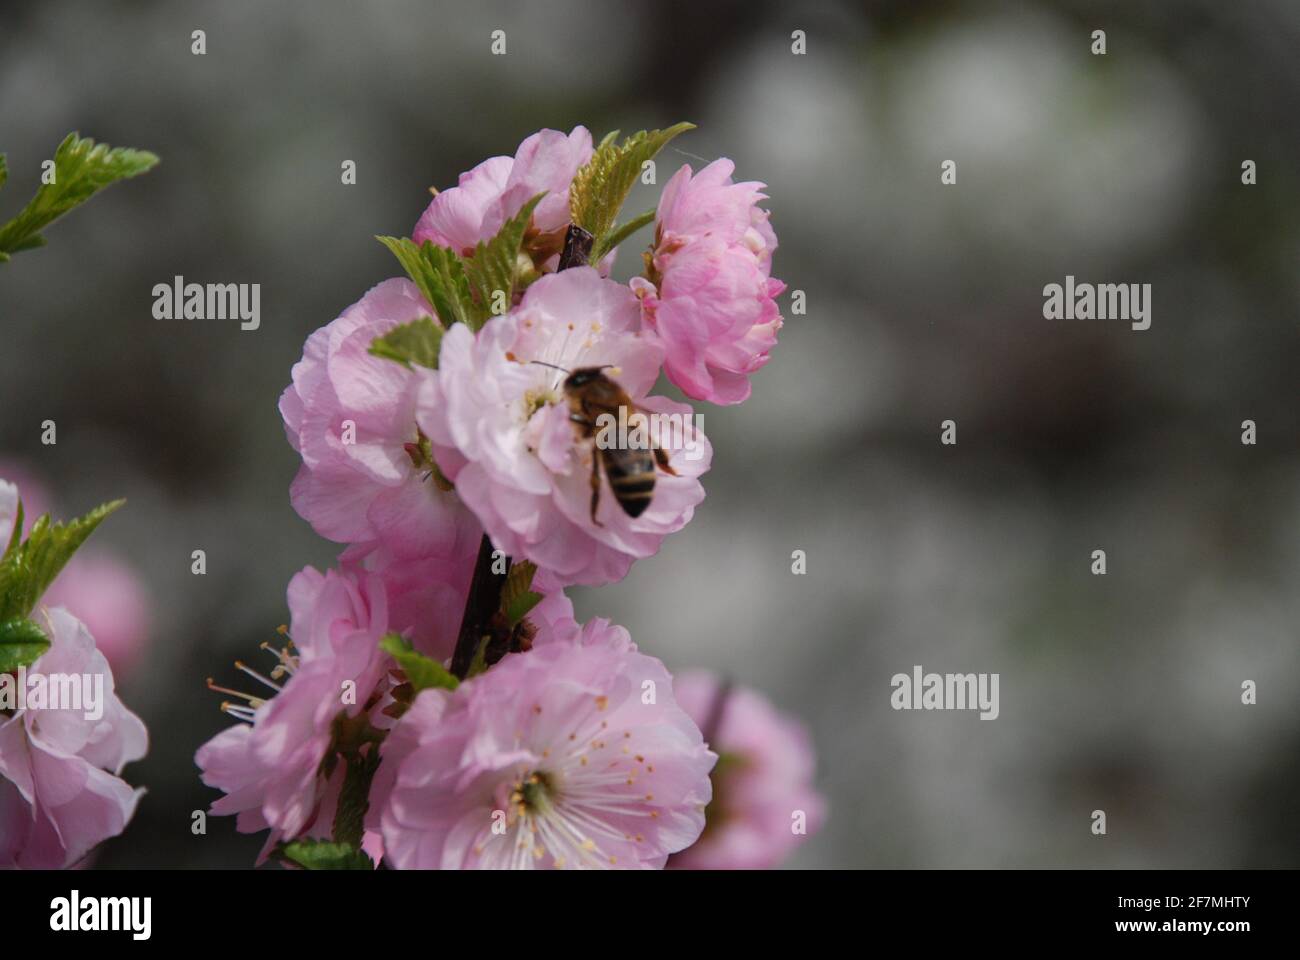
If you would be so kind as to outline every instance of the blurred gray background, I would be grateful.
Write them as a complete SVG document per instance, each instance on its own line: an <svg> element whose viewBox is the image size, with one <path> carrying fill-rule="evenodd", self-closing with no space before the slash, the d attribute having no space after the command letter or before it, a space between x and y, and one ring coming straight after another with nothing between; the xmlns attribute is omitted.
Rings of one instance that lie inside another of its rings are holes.
<svg viewBox="0 0 1300 960"><path fill-rule="evenodd" d="M68 130L161 154L160 168L111 190L49 231L50 246L0 267L0 454L42 475L68 513L120 495L131 501L97 536L133 558L157 599L150 657L119 685L152 730L152 753L127 774L150 789L128 834L104 846L100 866L249 866L261 842L214 818L205 837L191 836L190 813L212 800L192 764L194 748L228 722L203 684L285 621L284 586L296 569L337 555L288 505L296 464L275 406L306 336L398 267L373 234L407 234L436 186L541 127L638 130L689 118L700 126L676 145L699 158L734 157L739 177L766 180L781 244L774 273L807 293L808 315L791 316L748 404L703 410L716 454L697 519L616 587L576 592L581 614L610 616L674 670L703 664L761 689L811 728L830 820L791 863L803 867L1264 867L1300 865L1300 644L1300 376L1300 7L1292 2L902 3L655 2L648 3L9 2L0 16L0 144L11 166L0 219L10 217L35 189L40 166ZM891 711L889 677L912 669L1001 673L1001 717ZM260 282L263 328L246 334L233 322L153 320L151 287L178 274L197 282ZM1044 320L1041 289L1070 273L1084 281L1153 283L1153 327L1134 333L1124 321ZM1089 812L1107 810L1109 835L1091 836ZM940 446L939 422L957 420L958 445ZM508 55L489 56L491 30L507 31ZM660 159L660 183L687 157L669 150ZM190 575L192 549L208 551L208 576ZM58 446L39 444L43 419L58 421ZM1239 443L1244 418L1258 421L1258 446ZM1088 572L1095 548L1108 551L1108 576ZM808 575L791 575L791 550L807 550ZM1107 56L1088 53L1095 28L1107 30ZM193 29L207 31L207 56L190 55ZM342 160L357 161L358 184L340 185ZM1240 184L1242 160L1258 163L1258 185ZM958 162L957 186L939 184L945 159ZM1260 684L1257 706L1239 702L1246 679ZM791 55L793 29L807 31L807 55Z"/></svg>

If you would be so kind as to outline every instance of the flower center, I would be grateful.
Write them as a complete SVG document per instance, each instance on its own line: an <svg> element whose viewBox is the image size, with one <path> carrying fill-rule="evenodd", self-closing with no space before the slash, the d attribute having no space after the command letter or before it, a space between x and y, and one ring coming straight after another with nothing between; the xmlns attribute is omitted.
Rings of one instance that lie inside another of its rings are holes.
<svg viewBox="0 0 1300 960"><path fill-rule="evenodd" d="M521 817L531 814L544 814L551 808L553 796L555 792L554 784L549 774L544 771L537 770L530 773L516 784L511 796L511 800Z"/></svg>
<svg viewBox="0 0 1300 960"><path fill-rule="evenodd" d="M523 399L524 422L526 423L543 407L557 403L559 399L553 390L547 387L534 387L525 392Z"/></svg>

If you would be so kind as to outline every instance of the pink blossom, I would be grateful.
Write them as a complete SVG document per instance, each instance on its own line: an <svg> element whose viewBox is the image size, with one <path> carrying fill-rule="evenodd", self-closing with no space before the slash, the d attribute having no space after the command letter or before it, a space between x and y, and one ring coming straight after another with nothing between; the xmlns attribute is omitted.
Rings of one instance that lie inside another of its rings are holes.
<svg viewBox="0 0 1300 960"><path fill-rule="evenodd" d="M582 625L577 622L572 602L562 590L556 590L543 598L528 614L527 618L538 630L538 634L532 643L563 642L571 645L578 642L582 634Z"/></svg>
<svg viewBox="0 0 1300 960"><path fill-rule="evenodd" d="M659 204L655 241L647 278L636 278L631 284L641 299L645 325L656 334L665 349L664 373L690 397L722 404L738 404L750 395L749 375L765 365L783 321L775 299L786 285L770 277L771 259L777 243L765 210L759 208L762 184L755 182L732 183L733 162L720 158L693 176L689 165L682 167L665 188Z"/></svg>
<svg viewBox="0 0 1300 960"><path fill-rule="evenodd" d="M293 367L291 383L278 403L289 440L304 461L290 489L293 506L320 535L365 553L380 545L400 557L473 558L480 534L472 518L452 493L441 490L424 456L415 419L416 373L400 364L368 353L373 340L392 328L434 314L411 281L391 278L368 291L362 299L308 338L302 359Z"/></svg>
<svg viewBox="0 0 1300 960"><path fill-rule="evenodd" d="M731 180L735 165L730 159L722 158L711 163L694 176L690 165L684 165L665 186L657 211L657 232L684 240L712 235L729 244L741 244L754 254L765 275L770 273L772 255L777 247L777 239L770 225L768 212L757 206L767 196L761 192L765 185L754 181L736 183Z"/></svg>
<svg viewBox="0 0 1300 960"><path fill-rule="evenodd" d="M131 818L143 790L132 789L119 775L125 764L145 756L148 736L142 721L122 704L114 691L113 672L84 625L63 608L39 609L36 615L52 646L28 668L28 676L62 674L104 679L100 710L60 709L22 707L0 717L0 868L56 869L73 866L102 841L121 833ZM0 483L0 501L6 501L13 485ZM0 516L8 507L0 502Z"/></svg>
<svg viewBox="0 0 1300 960"><path fill-rule="evenodd" d="M406 637L418 651L441 662L450 658L453 652L473 571L472 560L446 560L436 557L425 557L412 560L395 557L389 550L378 549L359 559L341 558L340 565L343 570L360 576L376 574L384 584L388 615L388 629Z"/></svg>
<svg viewBox="0 0 1300 960"><path fill-rule="evenodd" d="M279 653L275 670L268 676L246 667L242 668L267 689L255 694L238 694L247 704L226 704L227 711L244 722L220 733L201 747L195 756L205 783L226 793L211 805L213 815L236 815L240 832L272 831L266 847L303 835L318 836L326 834L341 784L341 761L327 778L321 769L334 744L335 722L341 717L355 718L376 708L390 662L377 645L389 628L386 590L380 574L329 570L323 574L309 566L294 577L288 588L291 644Z"/></svg>
<svg viewBox="0 0 1300 960"><path fill-rule="evenodd" d="M572 603L562 590L557 590L544 597L542 601L528 613L527 619L537 627L537 635L533 642L533 648L550 643L565 643L570 645L603 647L620 652L635 652L637 648L626 629L603 618L594 618L580 625L575 618Z"/></svg>
<svg viewBox="0 0 1300 960"><path fill-rule="evenodd" d="M549 643L506 658L484 674L463 683L457 691L425 690L382 746L381 774L387 767L393 784L377 814L389 863L398 868L435 869L484 868L656 868L699 836L710 795L708 772L717 758L704 746L698 728L673 700L671 679L658 659L608 646Z"/></svg>
<svg viewBox="0 0 1300 960"><path fill-rule="evenodd" d="M91 542L77 552L46 591L43 602L48 606L64 606L82 621L95 639L97 648L108 660L116 675L126 675L148 643L151 602L148 592L134 569L115 552ZM0 501L7 498L11 503L7 510L0 505L0 550L8 543L19 494L23 502L25 535L39 516L50 511L52 501L38 482L27 477L21 469L4 462L0 467L0 476L19 481L16 493L0 493Z"/></svg>
<svg viewBox="0 0 1300 960"><path fill-rule="evenodd" d="M665 536L685 526L705 494L698 478L708 467L712 451L687 406L647 394L657 377L661 355L659 346L636 331L638 304L626 287L601 278L594 269L584 266L544 277L532 284L516 310L488 322L476 337L465 325L454 325L443 338L438 371L426 371L416 417L432 443L434 457L498 549L539 566L538 584L543 591L574 583L599 584L622 579L633 561L656 553ZM565 371L603 365L641 411L676 415L681 431L664 430L663 446L676 477L657 468L652 501L638 517L629 516L618 504L602 471L599 511L592 521L590 481L595 449L592 439L580 437L564 396Z"/></svg>
<svg viewBox="0 0 1300 960"><path fill-rule="evenodd" d="M691 672L676 677L678 702L702 728L720 759L713 773L713 801L708 810L705 831L694 845L674 857L670 866L699 869L766 869L781 863L805 838L795 831L801 816L808 836L820 828L825 816L825 802L813 787L814 753L809 737L800 722L778 712L762 694L743 688L724 688L717 677L706 672Z"/></svg>
<svg viewBox="0 0 1300 960"><path fill-rule="evenodd" d="M580 125L567 135L547 128L524 139L513 158L501 156L488 159L460 177L458 185L437 194L419 220L411 236L418 245L430 240L436 245L449 247L462 254L471 254L479 242L493 237L507 220L516 215L531 197L546 192L534 211L526 246L539 262L548 261L551 270L562 245L569 218L569 187L576 173L591 158L593 150L590 133Z"/></svg>

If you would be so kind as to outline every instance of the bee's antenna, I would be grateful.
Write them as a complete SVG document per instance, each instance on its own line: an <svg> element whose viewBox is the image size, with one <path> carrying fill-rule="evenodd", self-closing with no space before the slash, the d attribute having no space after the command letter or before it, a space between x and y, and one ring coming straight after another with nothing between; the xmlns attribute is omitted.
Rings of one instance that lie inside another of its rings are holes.
<svg viewBox="0 0 1300 960"><path fill-rule="evenodd" d="M572 372L565 368L548 362L537 360L532 360L528 363L542 365L558 370L567 374Z"/></svg>

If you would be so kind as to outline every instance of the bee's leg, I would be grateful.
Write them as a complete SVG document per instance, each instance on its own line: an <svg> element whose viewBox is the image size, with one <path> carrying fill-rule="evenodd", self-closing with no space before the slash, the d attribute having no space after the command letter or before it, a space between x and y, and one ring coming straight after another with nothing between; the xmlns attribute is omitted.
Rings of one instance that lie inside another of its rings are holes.
<svg viewBox="0 0 1300 960"><path fill-rule="evenodd" d="M670 465L667 453L659 447L654 447L654 454L656 462L660 468L670 475L674 476L678 475L674 468Z"/></svg>
<svg viewBox="0 0 1300 960"><path fill-rule="evenodd" d="M590 516L593 523L597 526L604 526L596 517L600 499L600 456L598 451L592 450L592 469L590 479L591 489Z"/></svg>

